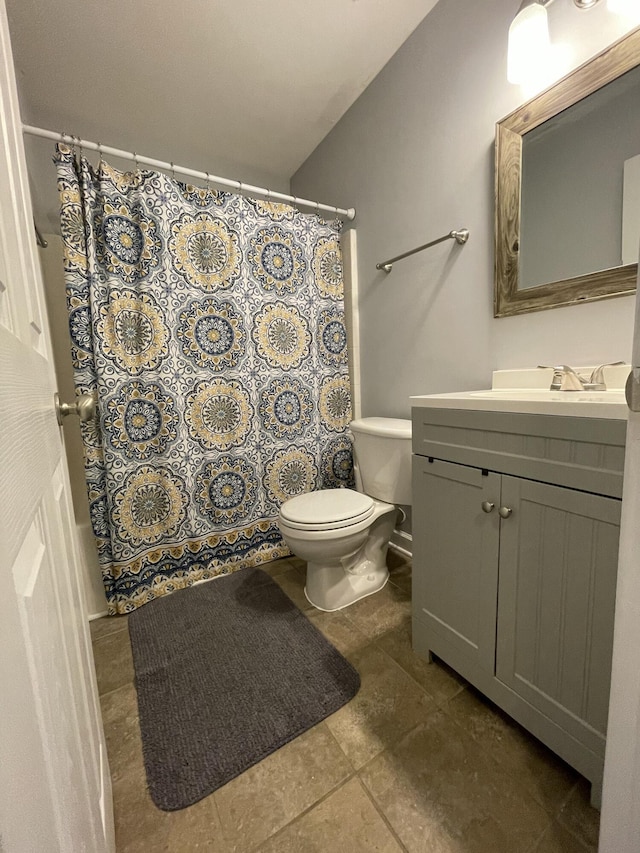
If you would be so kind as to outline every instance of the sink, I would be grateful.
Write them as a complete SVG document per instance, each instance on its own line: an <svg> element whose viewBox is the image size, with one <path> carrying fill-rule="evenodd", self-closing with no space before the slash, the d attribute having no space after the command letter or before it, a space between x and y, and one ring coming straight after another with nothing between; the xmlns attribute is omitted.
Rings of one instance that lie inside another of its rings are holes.
<svg viewBox="0 0 640 853"><path fill-rule="evenodd" d="M625 396L623 391L619 390L595 391L570 391L565 392L540 389L489 389L477 391L465 392L471 397L501 400L533 400L573 404L578 403L625 403Z"/></svg>
<svg viewBox="0 0 640 853"><path fill-rule="evenodd" d="M628 409L623 389L619 387L604 391L552 391L547 388L539 387L517 387L513 388L495 387L488 389L442 394L411 396L411 406L422 407L431 407L538 414L623 420L627 418ZM518 371L524 384L530 384L532 379L537 379L542 372L528 371ZM494 376L494 386L499 386L504 380L503 373L514 374L516 371L495 371ZM508 379L513 380L513 374Z"/></svg>

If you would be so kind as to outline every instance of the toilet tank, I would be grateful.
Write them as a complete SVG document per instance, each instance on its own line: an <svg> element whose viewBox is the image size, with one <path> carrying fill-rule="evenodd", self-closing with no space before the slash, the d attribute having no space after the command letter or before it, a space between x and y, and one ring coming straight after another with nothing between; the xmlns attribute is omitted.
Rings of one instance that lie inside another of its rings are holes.
<svg viewBox="0 0 640 853"><path fill-rule="evenodd" d="M355 420L350 423L350 429L353 437L355 461L362 484L358 483L358 488L371 497L388 503L410 505L412 501L411 486L411 420L377 417L368 417Z"/></svg>

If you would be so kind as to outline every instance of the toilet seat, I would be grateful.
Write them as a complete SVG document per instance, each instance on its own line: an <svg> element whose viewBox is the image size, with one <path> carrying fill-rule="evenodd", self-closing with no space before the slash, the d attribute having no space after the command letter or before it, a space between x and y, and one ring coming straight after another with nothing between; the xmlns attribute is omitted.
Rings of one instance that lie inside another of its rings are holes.
<svg viewBox="0 0 640 853"><path fill-rule="evenodd" d="M374 511L374 500L369 496L350 489L326 489L300 495L285 502L280 509L280 516L287 526L297 530L318 531L344 528L366 520Z"/></svg>

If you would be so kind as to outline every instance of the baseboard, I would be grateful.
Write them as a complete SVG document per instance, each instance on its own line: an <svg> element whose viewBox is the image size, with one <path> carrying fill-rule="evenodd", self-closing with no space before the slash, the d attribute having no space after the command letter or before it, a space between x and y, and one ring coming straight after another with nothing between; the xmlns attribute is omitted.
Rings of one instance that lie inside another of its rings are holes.
<svg viewBox="0 0 640 853"><path fill-rule="evenodd" d="M108 611L105 610L103 611L91 614L88 615L88 621L90 622L108 615Z"/></svg>
<svg viewBox="0 0 640 853"><path fill-rule="evenodd" d="M412 535L403 531L394 530L391 539L389 543L389 547L405 556L412 557Z"/></svg>

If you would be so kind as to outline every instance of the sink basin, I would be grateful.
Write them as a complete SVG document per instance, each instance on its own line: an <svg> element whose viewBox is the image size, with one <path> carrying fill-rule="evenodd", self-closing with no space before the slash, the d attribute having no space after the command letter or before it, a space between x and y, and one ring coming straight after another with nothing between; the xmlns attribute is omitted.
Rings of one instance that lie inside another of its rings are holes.
<svg viewBox="0 0 640 853"><path fill-rule="evenodd" d="M410 398L412 406L433 407L552 415L595 418L626 419L628 410L623 390L562 392L535 388L518 388L516 389L492 389L446 394L415 396Z"/></svg>
<svg viewBox="0 0 640 853"><path fill-rule="evenodd" d="M490 389L477 391L465 392L471 397L501 400L525 400L554 402L571 404L580 403L602 403L606 404L626 402L624 392L620 390L594 391L553 391L541 389Z"/></svg>
<svg viewBox="0 0 640 853"><path fill-rule="evenodd" d="M497 370L493 372L492 388L472 391L416 396L410 398L411 406L537 414L626 420L628 411L623 388L631 367L627 364L612 364L604 368L604 379L609 390L603 391L551 391L549 387L554 375L554 368L532 368ZM593 366L575 368L578 373L589 376L593 370Z"/></svg>

